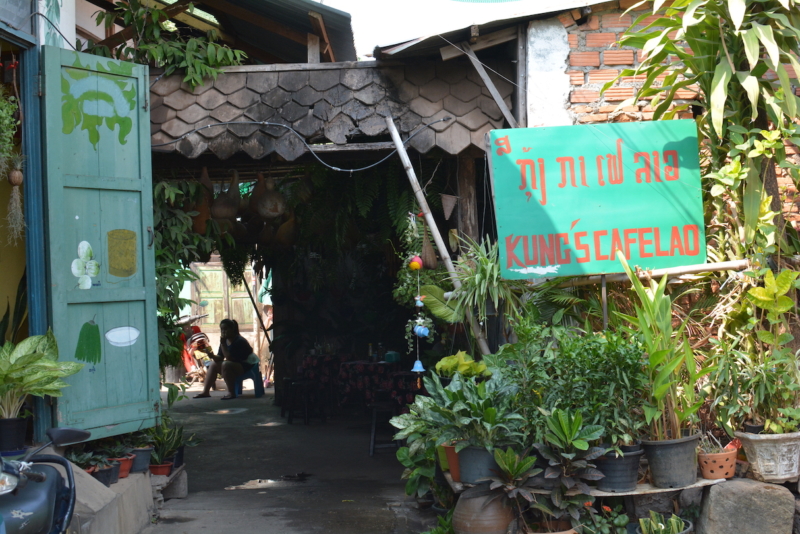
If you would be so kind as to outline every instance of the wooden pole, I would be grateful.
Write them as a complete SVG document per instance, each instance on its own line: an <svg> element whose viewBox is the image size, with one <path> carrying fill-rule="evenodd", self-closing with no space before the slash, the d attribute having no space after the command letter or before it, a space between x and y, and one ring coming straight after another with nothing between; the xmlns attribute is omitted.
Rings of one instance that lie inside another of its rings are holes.
<svg viewBox="0 0 800 534"><path fill-rule="evenodd" d="M603 325L603 330L608 330L608 308L606 274L601 275L601 299L602 303Z"/></svg>
<svg viewBox="0 0 800 534"><path fill-rule="evenodd" d="M735 260L733 261L701 264L644 271L640 271L636 274L640 278L659 278L663 276L678 276L688 274L693 274L717 271L741 271L750 267L750 260ZM563 283L558 287L573 287L601 283L604 277L606 282L625 282L629 280L625 273L616 273L614 274L590 276L585 278L571 280Z"/></svg>
<svg viewBox="0 0 800 534"><path fill-rule="evenodd" d="M391 116L386 116L387 126L411 185L413 191L423 213L426 222L431 229L435 244L457 291L462 285L457 277L456 272L448 251L442 238L410 161L402 141ZM491 354L487 341L482 331L472 315L471 310L465 310L465 315L483 356Z"/></svg>

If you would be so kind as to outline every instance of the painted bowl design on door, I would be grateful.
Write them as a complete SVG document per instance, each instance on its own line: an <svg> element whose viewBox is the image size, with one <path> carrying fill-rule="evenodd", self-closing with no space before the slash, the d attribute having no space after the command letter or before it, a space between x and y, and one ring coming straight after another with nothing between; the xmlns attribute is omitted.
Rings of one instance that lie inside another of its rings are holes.
<svg viewBox="0 0 800 534"><path fill-rule="evenodd" d="M141 332L137 328L129 326L124 326L122 327L118 327L108 330L105 334L107 341L112 345L118 347L124 347L132 345L136 342Z"/></svg>

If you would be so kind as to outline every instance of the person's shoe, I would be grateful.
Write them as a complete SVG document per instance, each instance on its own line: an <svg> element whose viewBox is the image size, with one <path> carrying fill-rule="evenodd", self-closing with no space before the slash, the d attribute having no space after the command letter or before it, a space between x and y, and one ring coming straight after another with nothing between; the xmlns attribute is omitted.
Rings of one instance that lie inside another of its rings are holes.
<svg viewBox="0 0 800 534"><path fill-rule="evenodd" d="M235 395L226 395L221 398L221 400L233 400L237 398Z"/></svg>
<svg viewBox="0 0 800 534"><path fill-rule="evenodd" d="M201 394L203 393L195 395L192 397L196 399L201 398L209 398L212 396L209 394Z"/></svg>

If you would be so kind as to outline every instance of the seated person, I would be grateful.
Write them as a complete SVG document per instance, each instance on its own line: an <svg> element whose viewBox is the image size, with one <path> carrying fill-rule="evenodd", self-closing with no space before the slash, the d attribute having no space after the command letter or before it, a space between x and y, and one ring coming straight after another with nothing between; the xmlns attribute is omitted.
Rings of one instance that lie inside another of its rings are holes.
<svg viewBox="0 0 800 534"><path fill-rule="evenodd" d="M227 388L228 394L224 396L222 400L236 399L235 389L236 379L243 374L249 372L255 364L252 360L253 350L247 340L239 334L238 322L231 319L223 319L220 324L220 344L218 352L215 356L209 347L206 352L212 360L207 372L202 393L194 396L194 398L203 398L210 397L210 390L216 379L217 373L221 374Z"/></svg>

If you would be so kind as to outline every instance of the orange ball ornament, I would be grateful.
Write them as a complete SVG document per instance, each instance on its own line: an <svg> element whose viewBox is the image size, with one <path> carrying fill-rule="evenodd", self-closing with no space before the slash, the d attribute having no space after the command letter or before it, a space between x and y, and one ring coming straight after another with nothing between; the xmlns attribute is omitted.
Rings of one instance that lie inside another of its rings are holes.
<svg viewBox="0 0 800 534"><path fill-rule="evenodd" d="M413 256L415 257L412 257L408 265L410 270L419 270L423 267L423 263L422 259L418 256Z"/></svg>

